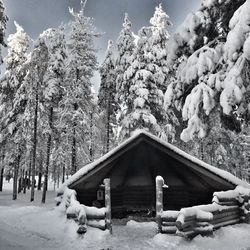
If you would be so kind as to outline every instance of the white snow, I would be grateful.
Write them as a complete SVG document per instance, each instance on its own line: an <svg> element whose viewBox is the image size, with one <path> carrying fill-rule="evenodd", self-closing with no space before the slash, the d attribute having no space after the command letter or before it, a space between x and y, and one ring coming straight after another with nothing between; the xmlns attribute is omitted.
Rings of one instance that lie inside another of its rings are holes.
<svg viewBox="0 0 250 250"><path fill-rule="evenodd" d="M230 32L228 33L227 40L225 46L225 59L228 60L228 59L233 61L233 56L235 52L238 52L242 50L243 46L245 46L245 51L247 52L249 48L248 46L249 42L248 41L246 45L244 44L249 36L250 32L249 21L250 23L250 1L248 0L237 10L236 10L229 24Z"/></svg>
<svg viewBox="0 0 250 250"><path fill-rule="evenodd" d="M181 211L177 211L167 210L169 211L164 211L161 213L161 217L164 218L177 218L180 212Z"/></svg>
<svg viewBox="0 0 250 250"><path fill-rule="evenodd" d="M216 197L220 200L221 199L240 199L241 196L250 196L250 190L249 188L241 187L243 186L238 186L233 190L224 191L218 192L214 192L214 197Z"/></svg>
<svg viewBox="0 0 250 250"><path fill-rule="evenodd" d="M54 207L54 202L53 200L54 192L49 190L48 202L45 206L41 206L38 202L30 204L29 200L29 196L20 195L17 201L11 201L11 183L4 182L4 191L0 193L0 250L53 250L86 249L90 250L111 249L127 250L132 249L150 250L154 249L161 250L177 250L202 250L217 249L224 250L247 249L250 245L249 230L250 232L250 225L244 224L240 224L219 229L214 233L214 237L206 237L198 236L190 242L180 237L171 235L160 234L156 234L157 226L155 222L137 222L130 219L124 226L124 221L116 220L113 221L113 234L111 235L106 231L88 227L87 232L83 237L77 234L78 225L72 220L67 220L65 214L61 211ZM40 201L41 194L37 191L35 199Z"/></svg>
<svg viewBox="0 0 250 250"><path fill-rule="evenodd" d="M211 211L215 211L212 209L215 209L215 210L218 208L216 205L216 209L214 207L213 205L205 205L203 206L196 206L188 208L185 208L181 209L178 218L179 221L180 219L183 223L185 217L190 217L195 216L195 218L205 220L205 221L209 221L213 219L213 215L211 212Z"/></svg>

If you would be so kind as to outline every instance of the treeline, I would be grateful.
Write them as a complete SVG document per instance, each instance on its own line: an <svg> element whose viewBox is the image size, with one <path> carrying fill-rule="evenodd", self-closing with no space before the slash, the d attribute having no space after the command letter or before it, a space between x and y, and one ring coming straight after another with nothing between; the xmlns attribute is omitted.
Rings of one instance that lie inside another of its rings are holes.
<svg viewBox="0 0 250 250"><path fill-rule="evenodd" d="M31 178L31 201L34 201L35 185L35 175L39 176L38 184L44 175L42 202L45 202L49 174L52 173L55 181L64 180L66 176L74 173L87 162L91 161L95 154L100 156L98 143L96 148L92 144L98 140L94 137L100 137L101 128L98 127L98 114L92 86L91 79L97 67L96 50L94 46L94 39L99 36L91 18L84 16L85 1L81 1L81 8L79 13L69 10L74 20L64 27L45 30L34 43L19 24L15 23L17 32L7 38L8 52L4 60L6 69L1 82L0 108L1 126L1 168L7 175L10 171L14 177L13 192L13 199L17 198L17 181L19 177L26 180Z"/></svg>
<svg viewBox="0 0 250 250"><path fill-rule="evenodd" d="M35 175L39 176L39 189L43 177L43 193L42 202L45 202L49 176L53 176L55 183L63 182L66 176L73 174L84 165L107 152L129 136L137 129L144 129L181 148L185 151L213 165L229 171L243 178L248 178L249 162L249 95L250 91L249 60L249 33L247 19L250 1L229 1L225 4L221 4L216 1L203 1L202 7L194 14L190 14L174 35L169 35L168 28L171 24L169 17L160 5L156 7L154 15L149 21L149 26L142 27L136 35L133 31L132 24L126 13L122 29L116 41L109 41L104 61L98 66L94 41L100 34L96 30L92 19L84 15L86 0L81 2L81 8L78 14L71 10L73 21L65 26L44 31L34 43L19 24L15 23L17 31L7 39L8 52L4 60L6 70L0 84L0 157L2 175L11 172L14 178L13 191L13 200L17 197L19 177L22 184L31 179L31 201L34 201L35 185ZM91 80L96 70L100 70L101 82L98 95L94 92ZM4 32L7 18L4 14L4 9L2 3L0 10L1 28L0 43L4 45ZM242 12L246 18L241 18ZM244 31L238 27L245 27Z"/></svg>
<svg viewBox="0 0 250 250"><path fill-rule="evenodd" d="M167 30L171 23L168 16L160 5L156 7L154 15L149 21L150 25L140 29L136 36L133 32L131 23L126 14L122 30L116 42L109 41L108 47L104 61L100 68L101 82L99 93L99 105L103 107L107 130L106 135L107 149L127 137L137 129L145 129L210 164L229 171L242 178L249 179L250 143L249 131L250 107L250 77L249 72L250 58L249 54L250 50L248 18L250 11L250 0L220 2L204 0L199 10L193 14L189 14L184 22L171 37Z"/></svg>

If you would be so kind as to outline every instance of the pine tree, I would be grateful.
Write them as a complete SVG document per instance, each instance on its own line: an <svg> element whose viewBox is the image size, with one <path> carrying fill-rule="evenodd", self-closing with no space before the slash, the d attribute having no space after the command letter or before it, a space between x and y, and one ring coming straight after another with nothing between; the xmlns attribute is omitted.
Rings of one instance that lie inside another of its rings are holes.
<svg viewBox="0 0 250 250"><path fill-rule="evenodd" d="M128 107L131 106L128 99L129 94L129 90L131 83L130 79L125 79L125 73L131 65L134 51L136 46L136 37L132 31L132 25L130 21L127 13L125 13L124 21L123 23L123 27L116 42L117 46L117 50L116 71L116 85L117 89L116 92L117 94L116 99L118 104L118 108L117 117L119 126L117 130L120 130L122 125L120 123L125 117L128 111ZM121 137L118 132L119 139Z"/></svg>
<svg viewBox="0 0 250 250"><path fill-rule="evenodd" d="M110 40L108 44L108 48L107 49L105 58L100 68L101 82L98 97L98 104L101 110L105 111L106 137L106 152L108 152L110 148L110 144L112 137L114 140L114 131L113 129L116 124L116 113L117 109L116 94L116 66L115 47L114 42Z"/></svg>
<svg viewBox="0 0 250 250"><path fill-rule="evenodd" d="M131 82L127 104L127 110L126 115L122 121L122 136L126 137L131 134L134 130L139 129L145 129L155 134L160 134L160 129L159 122L161 122L163 118L163 112L162 108L163 102L163 95L162 91L158 88L156 83L159 78L163 73L160 68L157 67L151 59L149 52L150 47L148 41L149 41L150 33L147 28L143 28L139 32L140 39L138 40L137 47L133 54L133 57L131 65L125 73L124 78L126 81Z"/></svg>
<svg viewBox="0 0 250 250"><path fill-rule="evenodd" d="M84 143L85 138L84 134L88 129L90 118L90 112L89 107L91 107L92 100L91 89L91 79L94 71L97 67L96 52L94 46L94 38L98 36L93 23L93 19L85 16L84 12L86 1L81 1L81 9L79 13L75 13L72 9L70 12L74 18L74 20L71 24L70 38L67 44L67 49L69 56L66 65L67 70L66 73L66 82L65 84L66 96L60 104L66 131L72 141L71 146L71 174L75 173L77 169L77 149L82 150L81 154L85 154L85 149L78 147L78 142Z"/></svg>
<svg viewBox="0 0 250 250"><path fill-rule="evenodd" d="M216 160L220 154L224 166L229 166L231 173L233 167L241 165L229 156L240 150L233 145L239 144L236 139L236 133L240 132L242 128L242 121L249 123L249 83L250 79L249 74L249 29L247 22L249 15L250 6L249 1L234 1L230 0L225 2L215 1L203 1L202 7L196 13L188 15L184 23L172 37L169 43L168 60L172 67L173 72L176 72L165 94L165 105L166 111L173 110L181 111L186 128L181 132L181 139L186 142L193 140L194 144L199 146L198 157L214 165L218 165ZM223 137L219 144L213 140L217 138ZM228 148L229 144L234 146ZM206 147L206 151L201 149Z"/></svg>
<svg viewBox="0 0 250 250"><path fill-rule="evenodd" d="M31 145L32 154L31 173L32 177L31 196L31 202L34 201L35 189L35 176L37 157L38 135L38 125L39 113L40 101L42 97L42 91L44 84L46 72L47 72L49 56L48 48L41 34L35 43L35 44L28 63L29 69L28 73L25 79L25 83L28 94L28 102L25 114L27 118L27 123L31 123L33 125L32 130L32 140Z"/></svg>
<svg viewBox="0 0 250 250"><path fill-rule="evenodd" d="M4 6L2 2L2 0L0 0L0 45L5 46L6 46L5 42L4 41L5 34L6 24L8 20L8 17L5 15L4 10ZM0 144L2 148L1 153L2 161L2 165L0 169L0 191L2 191L3 186L3 182L4 166L3 162L4 158L4 153L3 146L1 140L0 140ZM2 63L1 46L0 48L0 64ZM1 100L1 86L0 88L0 102ZM0 137L1 139L1 131L0 133Z"/></svg>
<svg viewBox="0 0 250 250"><path fill-rule="evenodd" d="M236 9L245 1L229 1L215 12L218 6L218 2L207 2L205 1L202 8L195 15L189 15L183 25L173 37L171 43L169 60L182 56L182 61L177 60L179 65L177 70L176 81L171 84L166 93L165 103L167 108L173 104L175 105L177 109L182 109L182 118L188 122L187 127L183 132L181 136L184 141L190 140L196 135L201 138L207 135L208 128L205 122L213 111L220 109L223 111L221 121L226 126L228 116L237 123L234 112L247 114L245 102L242 97L246 87L242 85L241 72L245 70L248 64L240 54L235 54L233 40L229 46L233 32L229 29L234 25L231 23L239 23L240 27L244 26L244 19L237 20L239 10ZM247 2L244 4L246 13L248 9ZM236 124L232 129L238 129ZM235 58L231 61L233 53ZM228 61L229 54L231 57ZM250 81L247 78L246 82ZM236 106L239 106L236 111Z"/></svg>
<svg viewBox="0 0 250 250"><path fill-rule="evenodd" d="M3 99L2 108L2 114L1 121L2 127L1 129L4 139L8 145L4 146L8 148L8 157L10 161L14 168L13 197L13 199L17 199L17 184L19 169L21 158L26 146L25 137L23 126L23 115L26 107L27 99L23 90L24 78L26 74L26 70L24 64L27 59L27 52L29 44L30 39L24 31L22 27L15 22L16 29L16 33L9 36L8 41L8 45L9 47L7 56L4 60L6 64L5 79L2 86L2 95Z"/></svg>
<svg viewBox="0 0 250 250"><path fill-rule="evenodd" d="M147 27L148 31L150 32L148 56L155 66L157 66L163 74L159 74L159 79L156 74L155 80L158 88L165 93L168 82L169 72L169 68L167 60L167 51L168 43L170 36L169 32L168 32L167 28L172 25L167 14L163 11L161 3L157 8L156 6L154 16L150 20L151 26Z"/></svg>
<svg viewBox="0 0 250 250"><path fill-rule="evenodd" d="M55 127L54 123L55 117L55 109L57 110L59 107L59 103L63 97L64 93L62 88L65 80L65 70L66 48L66 44L64 32L65 31L61 28L57 29L49 29L42 34L44 40L48 49L48 62L47 71L44 78L43 94L42 99L43 97L44 115L46 120L44 130L45 128L45 134L47 134L46 164L46 166L44 177L44 182L42 198L42 203L45 203L46 197L46 193L48 185L48 178L50 161L51 155L52 140L53 130L55 133Z"/></svg>
<svg viewBox="0 0 250 250"><path fill-rule="evenodd" d="M127 98L129 94L130 82L128 81L124 78L124 74L128 69L131 64L134 51L135 47L135 37L131 29L132 25L128 17L128 15L126 12L123 25L123 29L122 29L118 38L116 42L117 46L117 52L116 69L117 79L116 77L117 94L117 98L119 101L120 105L120 109L125 108L126 110L127 102Z"/></svg>

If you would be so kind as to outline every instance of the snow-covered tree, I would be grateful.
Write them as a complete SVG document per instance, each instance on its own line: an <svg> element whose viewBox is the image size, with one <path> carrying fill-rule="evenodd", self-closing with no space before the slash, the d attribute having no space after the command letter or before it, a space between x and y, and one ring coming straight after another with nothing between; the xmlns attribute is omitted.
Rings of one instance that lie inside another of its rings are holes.
<svg viewBox="0 0 250 250"><path fill-rule="evenodd" d="M106 152L108 152L110 148L110 144L111 140L115 138L114 130L117 122L116 121L117 102L116 99L116 63L115 46L111 39L108 43L108 47L106 53L105 58L100 68L101 82L98 97L98 104L101 110L105 112L104 116L106 127Z"/></svg>
<svg viewBox="0 0 250 250"><path fill-rule="evenodd" d="M81 9L79 13L75 13L71 8L70 12L74 18L74 19L70 26L70 32L69 39L67 43L67 47L68 59L66 63L66 81L64 86L66 93L66 95L60 104L62 117L64 124L65 130L72 141L71 145L72 150L71 155L71 167L72 173L75 173L77 169L77 149L82 150L78 145L79 142L84 142L85 138L85 134L88 130L88 126L90 125L90 117L92 101L91 86L91 80L94 71L97 67L96 51L94 45L94 38L98 35L93 23L93 19L84 15L86 0L81 2ZM86 154L83 149L81 152L82 155Z"/></svg>
<svg viewBox="0 0 250 250"><path fill-rule="evenodd" d="M25 137L23 127L23 115L26 107L27 97L23 87L25 75L27 70L24 65L27 59L27 52L30 40L28 36L24 31L22 27L15 22L16 29L16 33L9 36L8 41L8 47L9 45L8 53L4 61L6 65L5 77L5 81L2 82L1 91L2 96L1 111L1 127L2 139L8 146L8 152L9 160L13 163L14 169L13 195L13 199L16 199L17 195L17 181L19 168L22 154L25 149Z"/></svg>
<svg viewBox="0 0 250 250"><path fill-rule="evenodd" d="M243 51L244 41L242 47L238 46L236 50L240 53L235 55L234 42L230 45L234 24L239 22L239 12L245 9L245 15L240 16L247 16L249 1L248 1L238 9L240 1L227 1L223 6L216 1L204 1L201 9L193 15L189 15L172 39L169 51L169 61L172 62L175 58L179 65L177 70L176 79L168 88L165 97L165 106L167 110L173 103L177 109L182 110L182 116L184 120L188 122L187 127L182 133L181 138L185 141L191 140L196 135L201 138L207 135L208 129L205 121L213 111L218 112L217 106L223 111L225 117L230 116L234 119L236 108L238 113L247 113L243 98L246 86L249 79L246 80L244 85L242 79L242 71L248 67L248 62L243 58L241 50ZM242 17L240 27L246 27L244 19ZM177 56L182 56L182 61L177 60ZM218 9L216 13L214 13L219 4L222 9ZM237 33L237 39L243 33Z"/></svg>
<svg viewBox="0 0 250 250"><path fill-rule="evenodd" d="M35 42L34 48L32 52L29 60L27 64L29 68L28 72L25 78L25 85L28 97L27 107L25 111L25 115L27 123L27 128L30 128L31 123L32 139L32 173L31 201L35 200L34 199L35 185L35 172L37 159L38 129L38 121L40 113L39 110L42 106L40 102L42 99L42 90L44 85L45 77L48 67L48 63L49 57L48 48L42 35L41 34Z"/></svg>
<svg viewBox="0 0 250 250"><path fill-rule="evenodd" d="M161 3L157 8L156 6L154 16L150 20L150 26L146 28L150 31L149 46L148 56L155 66L157 66L163 74L159 74L158 78L156 74L156 83L158 88L164 92L165 92L168 84L169 70L167 59L167 51L168 43L170 36L168 31L168 27L172 25L167 14L163 10Z"/></svg>
<svg viewBox="0 0 250 250"><path fill-rule="evenodd" d="M124 117L122 121L122 136L125 137L130 135L134 130L139 129L145 129L150 131L155 134L158 134L160 132L160 128L159 124L163 119L163 112L162 108L163 102L163 95L162 91L158 88L156 79L159 79L163 73L159 67L152 61L149 52L148 54L150 48L149 44L149 40L150 32L148 32L148 29L143 27L139 32L140 37L137 43L137 46L133 54L132 62L130 66L125 73L124 77L125 81L127 81L131 83L129 90L126 115Z"/></svg>
<svg viewBox="0 0 250 250"><path fill-rule="evenodd" d="M248 55L249 47L248 42L249 34L248 19L249 21L250 0L241 0L237 1L227 0L229 1L204 0L201 7L196 13L188 15L184 23L180 26L175 34L170 38L168 50L168 60L175 74L170 83L165 94L164 104L167 114L171 110L175 110L182 113L182 118L186 127L181 134L181 139L186 142L193 140L196 147L200 148L197 156L202 159L214 165L218 165L218 154L221 158L219 162L223 162L223 167L230 166L240 166L236 159L229 160L229 156L234 154L240 150L235 147L228 147L228 145L238 144L235 134L241 132L242 122L249 123L249 60ZM223 137L219 144L213 139ZM231 172L233 167L229 167Z"/></svg>
<svg viewBox="0 0 250 250"><path fill-rule="evenodd" d="M117 95L116 98L119 105L119 116L118 114L119 120L122 120L127 111L129 104L128 96L130 95L129 91L131 83L130 79L124 77L125 73L131 65L134 51L136 46L136 39L139 38L135 36L132 31L132 25L130 21L127 12L124 18L123 27L116 42L117 46L116 72L117 77L116 78Z"/></svg>
<svg viewBox="0 0 250 250"><path fill-rule="evenodd" d="M8 18L5 13L5 10L2 0L0 0L0 45L5 46L6 46L4 39L5 35L6 23L7 25ZM0 61L2 64L1 46L0 48Z"/></svg>
<svg viewBox="0 0 250 250"><path fill-rule="evenodd" d="M48 49L48 64L46 73L44 79L44 83L42 87L43 109L43 116L45 116L45 120L43 128L44 129L43 134L47 135L46 163L46 167L45 169L42 202L45 203L48 180L49 168L50 164L52 141L52 134L56 132L60 134L60 125L57 120L55 126L55 110L58 110L59 106L59 103L62 99L64 95L63 87L65 79L66 42L63 28L59 28L57 29L48 29L41 35L44 40L46 45Z"/></svg>

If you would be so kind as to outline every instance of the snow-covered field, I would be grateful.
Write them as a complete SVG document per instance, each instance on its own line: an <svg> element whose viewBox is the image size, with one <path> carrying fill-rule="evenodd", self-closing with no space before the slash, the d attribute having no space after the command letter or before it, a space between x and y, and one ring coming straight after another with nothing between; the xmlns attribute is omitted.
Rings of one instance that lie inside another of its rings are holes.
<svg viewBox="0 0 250 250"><path fill-rule="evenodd" d="M85 236L78 236L76 232L77 228L75 222L67 220L62 212L54 207L54 192L51 190L48 195L48 202L45 206L40 204L41 193L37 191L35 202L31 204L29 201L29 193L26 195L19 195L17 201L11 201L11 183L5 183L4 188L4 192L0 193L0 250L28 250L57 249L64 250L85 249L102 250L100 249L119 250L131 249L140 250L158 249L157 250L169 249L204 250L202 249L237 250L250 250L250 225L244 224L226 227L216 231L214 237L203 237L199 236L191 241L187 241L179 237L173 236L156 234L156 224L153 222L141 223L131 220L125 225L121 225L117 220L113 226L113 235L111 236L107 233L97 229L89 228Z"/></svg>

